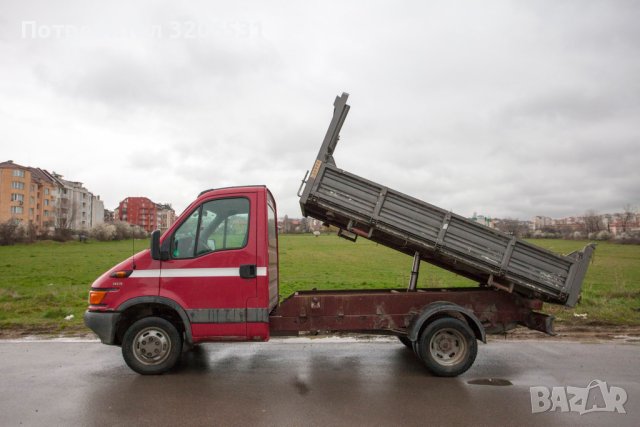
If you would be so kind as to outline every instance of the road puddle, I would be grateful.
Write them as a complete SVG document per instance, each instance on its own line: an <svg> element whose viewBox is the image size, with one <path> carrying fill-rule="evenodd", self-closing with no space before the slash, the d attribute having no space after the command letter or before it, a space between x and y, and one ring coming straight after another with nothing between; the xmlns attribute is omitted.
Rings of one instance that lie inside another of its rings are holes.
<svg viewBox="0 0 640 427"><path fill-rule="evenodd" d="M482 379L476 379L468 381L467 382L468 384L475 385L481 385L502 386L509 386L513 384L509 381L509 380L497 378L484 378Z"/></svg>

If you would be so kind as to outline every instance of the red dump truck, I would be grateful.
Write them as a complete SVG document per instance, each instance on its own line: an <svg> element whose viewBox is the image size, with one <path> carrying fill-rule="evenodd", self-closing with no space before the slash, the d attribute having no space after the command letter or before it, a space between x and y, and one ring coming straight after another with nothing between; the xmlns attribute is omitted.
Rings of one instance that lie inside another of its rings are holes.
<svg viewBox="0 0 640 427"><path fill-rule="evenodd" d="M343 122L349 110L346 93L335 99L333 117L310 174L305 175L298 194L303 214L339 228L338 236L354 241L361 236L412 256L411 279L405 289L337 290L299 291L281 300L279 293L278 237L276 201L265 186L230 187L203 191L166 232L153 231L149 248L111 268L92 284L84 323L106 344L122 346L122 354L129 367L140 374L161 374L173 368L185 347L208 341L268 341L270 336L322 332L349 332L394 335L410 348L432 374L439 376L457 376L471 367L477 354L477 341L486 341L486 334L506 331L520 325L552 335L553 317L540 313L544 302L573 306L577 301L594 245L568 255L557 254L337 168L333 156ZM416 285L422 260L477 281L478 286L467 288L418 289Z"/></svg>

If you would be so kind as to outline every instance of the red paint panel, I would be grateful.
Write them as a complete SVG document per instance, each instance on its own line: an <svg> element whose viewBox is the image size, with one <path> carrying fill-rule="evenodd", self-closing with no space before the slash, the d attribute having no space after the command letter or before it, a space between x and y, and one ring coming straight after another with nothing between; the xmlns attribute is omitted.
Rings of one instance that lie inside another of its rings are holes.
<svg viewBox="0 0 640 427"><path fill-rule="evenodd" d="M247 333L246 335L247 328L246 323L228 323L224 324L192 324L192 333L193 337L196 342L203 341L209 341L224 337L224 339L228 339L231 337L236 337L236 340L246 340Z"/></svg>
<svg viewBox="0 0 640 427"><path fill-rule="evenodd" d="M93 289L110 289L111 291L107 294L103 300L103 306L90 306L89 310L113 310L126 301L130 299L142 296L157 296L159 292L159 277L138 278L134 277L122 278L111 278L110 274L116 271L127 270L133 270L133 262L132 258L128 258L110 269L95 280L91 287ZM134 255L136 271L155 269L160 269L160 262L152 259L151 260L150 251L147 249Z"/></svg>
<svg viewBox="0 0 640 427"><path fill-rule="evenodd" d="M247 323L247 336L249 340L267 341L270 337L269 330L269 323Z"/></svg>

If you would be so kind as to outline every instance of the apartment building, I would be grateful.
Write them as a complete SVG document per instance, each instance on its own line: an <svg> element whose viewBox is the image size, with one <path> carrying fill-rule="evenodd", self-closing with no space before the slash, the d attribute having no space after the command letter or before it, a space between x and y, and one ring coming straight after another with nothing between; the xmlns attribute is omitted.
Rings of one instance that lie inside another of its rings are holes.
<svg viewBox="0 0 640 427"><path fill-rule="evenodd" d="M24 166L10 160L0 163L0 222L11 220L17 221L25 225L32 224L38 232L50 231L57 227L78 230L86 230L103 222L104 206L99 196L94 195L81 185L83 183L64 180L61 175L49 172L43 169Z"/></svg>
<svg viewBox="0 0 640 427"><path fill-rule="evenodd" d="M157 228L158 228L158 215L156 203L145 197L127 197L119 203L117 210L117 219L123 221L139 226L149 233Z"/></svg>
<svg viewBox="0 0 640 427"><path fill-rule="evenodd" d="M127 197L119 203L118 207L114 211L114 219L127 222L142 227L145 231L150 232L156 229L163 231L167 230L176 221L176 215L170 203L156 203L146 197Z"/></svg>
<svg viewBox="0 0 640 427"><path fill-rule="evenodd" d="M170 204L166 203L156 203L157 215L157 225L160 230L164 232L166 230L175 222L176 218L175 212Z"/></svg>
<svg viewBox="0 0 640 427"><path fill-rule="evenodd" d="M0 163L0 222L5 222L12 219L22 223L28 223L29 220L35 220L36 198L36 194L31 185L31 172L29 168L15 163L10 160L5 162Z"/></svg>
<svg viewBox="0 0 640 427"><path fill-rule="evenodd" d="M43 229L51 230L57 226L57 210L59 190L57 184L46 171L36 168L30 168L32 181L30 185L32 190L35 190L36 195L35 218L35 224ZM31 209L29 214L31 215Z"/></svg>
<svg viewBox="0 0 640 427"><path fill-rule="evenodd" d="M57 190L55 182L39 169L20 165L10 160L0 163L0 222L13 220L25 225L31 224L39 231L54 227L56 220L56 202Z"/></svg>
<svg viewBox="0 0 640 427"><path fill-rule="evenodd" d="M65 180L61 175L53 173L52 176L56 179L59 184L58 206L59 212L57 219L59 228L69 228L75 230L86 230L104 222L104 204L99 196L95 195L85 188L81 182Z"/></svg>

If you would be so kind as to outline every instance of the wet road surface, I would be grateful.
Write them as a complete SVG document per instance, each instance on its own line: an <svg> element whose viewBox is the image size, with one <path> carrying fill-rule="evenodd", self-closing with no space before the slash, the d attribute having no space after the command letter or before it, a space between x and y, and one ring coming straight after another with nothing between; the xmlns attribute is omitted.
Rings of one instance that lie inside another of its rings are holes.
<svg viewBox="0 0 640 427"><path fill-rule="evenodd" d="M401 425L595 425L636 426L640 424L640 345L630 344L527 341L496 341L479 347L478 357L473 367L462 376L450 379L431 377L411 352L397 341L320 340L280 339L267 343L205 344L184 355L182 365L168 375L142 377L129 370L122 359L119 348L92 342L0 342L0 425L274 425L348 425L352 426ZM531 413L530 386L567 386L584 387L594 379L606 381L609 386L622 387L627 393L626 414L602 412L580 415L574 412Z"/></svg>

